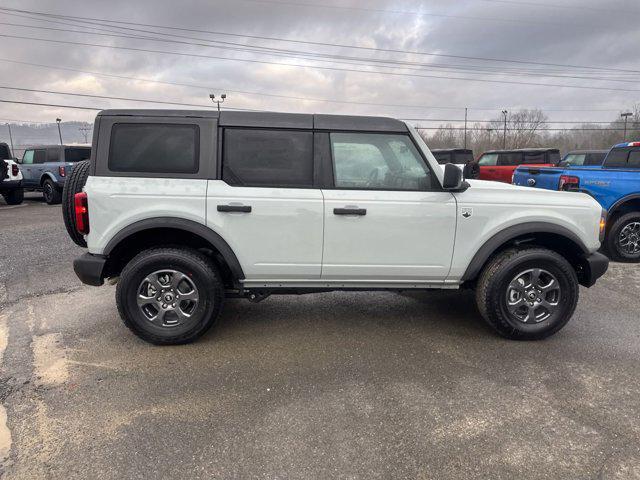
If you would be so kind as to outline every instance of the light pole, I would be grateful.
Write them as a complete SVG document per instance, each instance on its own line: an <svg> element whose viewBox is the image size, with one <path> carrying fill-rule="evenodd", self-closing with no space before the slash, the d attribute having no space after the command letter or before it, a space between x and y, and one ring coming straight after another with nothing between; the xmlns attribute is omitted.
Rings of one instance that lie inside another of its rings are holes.
<svg viewBox="0 0 640 480"><path fill-rule="evenodd" d="M626 113L621 113L621 117L624 118L624 129L623 142L626 142L627 136L627 121L628 117L633 115L633 113L631 112L624 112Z"/></svg>
<svg viewBox="0 0 640 480"><path fill-rule="evenodd" d="M63 144L61 132L60 122L61 124L61 118L56 118L56 121L58 129L59 134L60 144L61 145Z"/></svg>
<svg viewBox="0 0 640 480"><path fill-rule="evenodd" d="M467 118L468 108L465 107L465 111L464 130L464 147L466 150L467 146Z"/></svg>
<svg viewBox="0 0 640 480"><path fill-rule="evenodd" d="M502 113L504 117L503 139L503 149L506 149L506 140L507 120L507 116L508 112L507 110L503 110Z"/></svg>
<svg viewBox="0 0 640 480"><path fill-rule="evenodd" d="M220 97L220 100L216 100L215 98L215 94L210 94L210 99L211 99L213 103L217 104L217 109L219 113L220 111L220 104L224 102L226 98L226 94L222 93Z"/></svg>
<svg viewBox="0 0 640 480"><path fill-rule="evenodd" d="M10 123L6 123L6 125L8 129L10 141L11 149L11 153L13 156L14 152L14 147L12 138L12 134L11 127Z"/></svg>

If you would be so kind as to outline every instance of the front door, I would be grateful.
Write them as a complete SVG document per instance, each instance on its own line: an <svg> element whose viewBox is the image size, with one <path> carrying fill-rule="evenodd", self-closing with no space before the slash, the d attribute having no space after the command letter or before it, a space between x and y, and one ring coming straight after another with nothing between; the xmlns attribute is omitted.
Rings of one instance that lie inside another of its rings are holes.
<svg viewBox="0 0 640 480"><path fill-rule="evenodd" d="M417 282L441 282L447 277L452 259L456 222L456 201L451 193L443 191L409 136L401 134L329 133L330 141L334 188L323 189L325 204L324 219L325 223L322 271L322 279L350 281L352 285L361 282L398 283Z"/></svg>

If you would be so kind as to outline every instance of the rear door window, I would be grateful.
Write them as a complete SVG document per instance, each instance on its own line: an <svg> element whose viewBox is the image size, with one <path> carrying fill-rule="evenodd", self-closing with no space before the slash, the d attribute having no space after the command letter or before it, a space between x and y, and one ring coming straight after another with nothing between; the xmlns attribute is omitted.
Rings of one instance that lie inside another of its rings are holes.
<svg viewBox="0 0 640 480"><path fill-rule="evenodd" d="M640 168L640 150L634 150L629 153L628 161L627 163L629 168L633 168L636 169Z"/></svg>
<svg viewBox="0 0 640 480"><path fill-rule="evenodd" d="M177 124L153 124L117 123L112 126L108 165L110 170L116 172L165 173L179 173L190 174L197 173L199 168L199 127L195 125Z"/></svg>
<svg viewBox="0 0 640 480"><path fill-rule="evenodd" d="M47 162L59 162L60 160L60 149L58 148L49 148L46 150L47 154Z"/></svg>
<svg viewBox="0 0 640 480"><path fill-rule="evenodd" d="M522 152L512 152L510 153L503 153L499 154L498 161L498 166L516 166L522 163Z"/></svg>
<svg viewBox="0 0 640 480"><path fill-rule="evenodd" d="M560 160L561 160L559 152L549 152L548 155L548 161L550 164L555 165L559 164Z"/></svg>
<svg viewBox="0 0 640 480"><path fill-rule="evenodd" d="M438 163L439 164L443 164L450 163L451 161L451 154L448 152L436 152L434 153L432 152Z"/></svg>
<svg viewBox="0 0 640 480"><path fill-rule="evenodd" d="M454 161L453 163L462 165L466 165L468 163L473 162L474 158L472 153L456 153L454 157Z"/></svg>
<svg viewBox="0 0 640 480"><path fill-rule="evenodd" d="M523 164L544 164L545 162L545 156L544 152L524 152Z"/></svg>
<svg viewBox="0 0 640 480"><path fill-rule="evenodd" d="M222 167L222 180L230 185L241 186L295 188L309 188L313 186L313 133L309 131L298 131L267 129L236 129L227 128L224 132Z"/></svg>
<svg viewBox="0 0 640 480"><path fill-rule="evenodd" d="M603 160L606 154L606 153L599 152L597 153L590 153L586 155L586 158L584 164L586 166L597 166L602 165Z"/></svg>
<svg viewBox="0 0 640 480"><path fill-rule="evenodd" d="M37 149L39 150L35 150L33 162L35 164L42 164L46 162L46 151L43 149Z"/></svg>

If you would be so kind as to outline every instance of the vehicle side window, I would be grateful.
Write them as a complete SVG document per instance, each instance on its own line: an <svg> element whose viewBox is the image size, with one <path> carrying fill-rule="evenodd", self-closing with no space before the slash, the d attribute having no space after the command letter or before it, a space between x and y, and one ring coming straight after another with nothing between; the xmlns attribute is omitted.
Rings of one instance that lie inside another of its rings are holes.
<svg viewBox="0 0 640 480"><path fill-rule="evenodd" d="M34 162L34 150L25 150L24 154L23 155L21 163L26 165L33 164Z"/></svg>
<svg viewBox="0 0 640 480"><path fill-rule="evenodd" d="M549 155L549 158L548 162L553 165L558 165L560 161L560 153L558 152L551 152L547 155Z"/></svg>
<svg viewBox="0 0 640 480"><path fill-rule="evenodd" d="M511 166L520 165L522 162L522 153L518 152L514 152L510 153L503 153L499 154L498 161L498 166Z"/></svg>
<svg viewBox="0 0 640 480"><path fill-rule="evenodd" d="M42 164L46 162L46 152L43 148L42 150L35 150L33 162L35 164Z"/></svg>
<svg viewBox="0 0 640 480"><path fill-rule="evenodd" d="M524 155L523 164L544 164L545 162L545 156L544 152L525 152Z"/></svg>
<svg viewBox="0 0 640 480"><path fill-rule="evenodd" d="M612 149L606 158L606 167L613 168L622 168L626 167L628 154L628 150L624 149Z"/></svg>
<svg viewBox="0 0 640 480"><path fill-rule="evenodd" d="M580 166L584 165L586 156L585 154L569 154L565 157L564 162L568 163L569 165Z"/></svg>
<svg viewBox="0 0 640 480"><path fill-rule="evenodd" d="M478 162L479 166L493 166L497 165L498 155L497 153L493 153L491 154L485 154L481 156Z"/></svg>
<svg viewBox="0 0 640 480"><path fill-rule="evenodd" d="M65 161L75 163L84 160L89 159L91 154L91 148L65 148Z"/></svg>
<svg viewBox="0 0 640 480"><path fill-rule="evenodd" d="M230 185L241 186L295 188L309 188L313 186L313 133L309 131L300 131L265 129L241 129L229 128L224 130L224 136L222 160L222 180Z"/></svg>
<svg viewBox="0 0 640 480"><path fill-rule="evenodd" d="M597 166L601 165L606 154L604 153L590 153L586 155L586 159L584 163L584 165L593 166Z"/></svg>
<svg viewBox="0 0 640 480"><path fill-rule="evenodd" d="M109 170L116 172L173 173L197 173L199 168L199 127L195 125L177 124L151 124L119 123L112 126L108 164Z"/></svg>
<svg viewBox="0 0 640 480"><path fill-rule="evenodd" d="M336 188L382 190L422 191L431 189L431 173L425 165L419 153L409 137L405 135L383 134L348 133L330 133L334 170L334 180Z"/></svg>
<svg viewBox="0 0 640 480"><path fill-rule="evenodd" d="M466 165L474 160L473 155L472 153L458 153L460 154L456 154L453 163L458 164Z"/></svg>
<svg viewBox="0 0 640 480"><path fill-rule="evenodd" d="M635 169L640 168L640 150L634 150L629 153L628 162L628 166L629 168L633 168Z"/></svg>
<svg viewBox="0 0 640 480"><path fill-rule="evenodd" d="M49 162L60 162L60 149L56 148L48 148L46 151L47 156L46 161Z"/></svg>

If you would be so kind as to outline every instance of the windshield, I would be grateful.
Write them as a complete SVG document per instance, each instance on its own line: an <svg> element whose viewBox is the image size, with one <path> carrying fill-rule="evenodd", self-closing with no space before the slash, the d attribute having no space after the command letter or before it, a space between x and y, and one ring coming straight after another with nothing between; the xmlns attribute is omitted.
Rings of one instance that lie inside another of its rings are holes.
<svg viewBox="0 0 640 480"><path fill-rule="evenodd" d="M65 151L65 158L66 162L71 162L73 163L88 159L90 158L91 152L91 148L85 148L67 148Z"/></svg>

